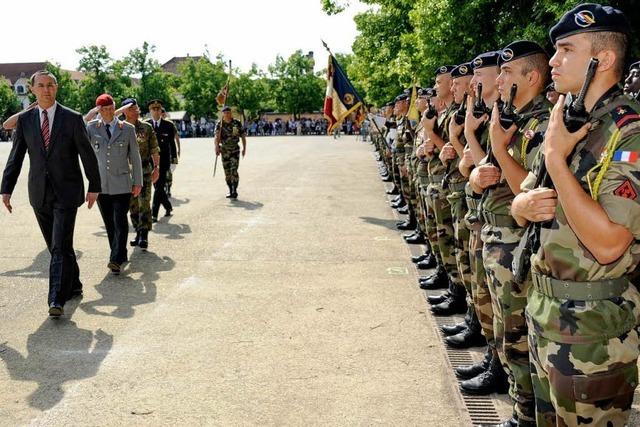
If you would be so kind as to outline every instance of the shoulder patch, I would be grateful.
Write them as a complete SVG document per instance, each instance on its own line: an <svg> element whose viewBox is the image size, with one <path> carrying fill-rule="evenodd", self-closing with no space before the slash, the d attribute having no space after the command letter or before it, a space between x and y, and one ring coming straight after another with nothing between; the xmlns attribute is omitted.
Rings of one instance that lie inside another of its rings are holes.
<svg viewBox="0 0 640 427"><path fill-rule="evenodd" d="M629 199L634 200L638 197L637 193L629 179L627 179L618 187L614 190L613 194L617 196Z"/></svg>
<svg viewBox="0 0 640 427"><path fill-rule="evenodd" d="M624 105L616 108L611 111L611 115L617 127L620 128L630 123L640 121L640 116L633 108L628 105Z"/></svg>

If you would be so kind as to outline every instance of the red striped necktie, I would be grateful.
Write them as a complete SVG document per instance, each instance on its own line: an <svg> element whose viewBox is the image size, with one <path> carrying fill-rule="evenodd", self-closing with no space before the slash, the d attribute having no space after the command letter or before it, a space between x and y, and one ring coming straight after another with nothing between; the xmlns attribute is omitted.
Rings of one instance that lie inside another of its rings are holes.
<svg viewBox="0 0 640 427"><path fill-rule="evenodd" d="M41 132L44 143L45 150L48 150L50 142L50 141L49 118L46 110L43 110L43 116L41 128Z"/></svg>

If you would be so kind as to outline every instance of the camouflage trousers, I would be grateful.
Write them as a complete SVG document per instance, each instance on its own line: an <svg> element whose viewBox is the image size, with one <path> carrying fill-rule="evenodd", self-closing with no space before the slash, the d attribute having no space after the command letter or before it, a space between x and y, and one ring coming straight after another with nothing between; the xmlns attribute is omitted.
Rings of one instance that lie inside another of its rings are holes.
<svg viewBox="0 0 640 427"><path fill-rule="evenodd" d="M130 217L133 227L136 231L145 230L151 230L152 228L151 206L152 192L152 168L145 168L143 175L143 187L138 197L131 197L129 209Z"/></svg>
<svg viewBox="0 0 640 427"><path fill-rule="evenodd" d="M476 222L470 225L467 219L467 224L470 228L469 251L469 258L471 269L471 286L474 306L484 335L489 345L495 348L495 343L493 323L494 316L490 292L487 284L486 275L483 262L483 246L481 238L481 222Z"/></svg>
<svg viewBox="0 0 640 427"><path fill-rule="evenodd" d="M451 281L449 289L451 293L458 295L464 292L464 286L457 268L455 253L454 232L453 227L451 207L446 197L447 193L439 183L429 185L427 191L431 198L433 206L437 232L437 242L441 257L442 265L446 270Z"/></svg>
<svg viewBox="0 0 640 427"><path fill-rule="evenodd" d="M524 312L527 302L528 282L522 285L516 284L513 280L512 265L514 252L518 245L523 229L513 229L506 227L495 227L485 223L482 229L483 250L482 255L486 277L491 298L493 318L493 330L496 348L502 364L509 379L509 394L514 405L514 412L520 420L534 422L535 414L535 403L529 363L529 352L527 340L527 326Z"/></svg>
<svg viewBox="0 0 640 427"><path fill-rule="evenodd" d="M420 177L420 190L422 198L424 202L425 212L425 223L424 223L427 239L438 264L442 264L442 259L438 244L437 228L435 219L433 199L431 197L428 192L428 177Z"/></svg>
<svg viewBox="0 0 640 427"><path fill-rule="evenodd" d="M599 342L591 343L572 344L555 342L535 333L533 326L529 325L529 340L532 380L536 402L536 422L538 427L567 426L611 426L620 427L628 425L634 394L638 381L638 369L637 365L640 342L637 329L633 329L624 335Z"/></svg>
<svg viewBox="0 0 640 427"><path fill-rule="evenodd" d="M420 178L416 175L412 181L412 185L414 190L415 198L413 202L415 205L414 209L417 221L417 226L422 234L426 235L426 231L425 224L426 220L425 203L420 188Z"/></svg>
<svg viewBox="0 0 640 427"><path fill-rule="evenodd" d="M457 269L461 281L467 292L467 301L469 306L473 307L471 283L471 269L469 257L469 243L470 233L464 221L464 218L467 211L464 195L459 192L450 193L446 198L450 205L451 209L453 232L454 250Z"/></svg>
<svg viewBox="0 0 640 427"><path fill-rule="evenodd" d="M400 165L399 154L394 152L393 154L392 152L392 179L395 185L398 189L400 191L402 191L402 187L400 171Z"/></svg>
<svg viewBox="0 0 640 427"><path fill-rule="evenodd" d="M239 179L238 171L240 155L240 148L238 144L228 144L222 143L220 145L223 169L225 173L226 183L229 185L238 185Z"/></svg>

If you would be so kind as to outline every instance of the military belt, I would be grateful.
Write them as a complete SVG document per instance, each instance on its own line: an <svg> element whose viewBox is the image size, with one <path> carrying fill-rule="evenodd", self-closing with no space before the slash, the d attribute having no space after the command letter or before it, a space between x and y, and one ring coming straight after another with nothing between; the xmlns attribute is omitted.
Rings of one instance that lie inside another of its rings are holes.
<svg viewBox="0 0 640 427"><path fill-rule="evenodd" d="M477 211L479 206L480 198L477 198L468 196L466 197L467 205L470 211Z"/></svg>
<svg viewBox="0 0 640 427"><path fill-rule="evenodd" d="M543 294L554 298L571 300L586 301L592 301L603 300L618 297L628 288L629 282L626 277L594 281L583 282L560 280L547 276L536 273L532 273L533 285L534 289Z"/></svg>
<svg viewBox="0 0 640 427"><path fill-rule="evenodd" d="M517 228L518 224L517 223L512 216L508 215L495 214L487 211L482 211L481 215L484 220L484 222L489 224L495 227L500 227Z"/></svg>
<svg viewBox="0 0 640 427"><path fill-rule="evenodd" d="M466 181L461 182L449 183L448 184L450 192L457 192L464 191L466 185Z"/></svg>
<svg viewBox="0 0 640 427"><path fill-rule="evenodd" d="M430 175L428 176L428 180L429 184L441 184L442 181L445 175L443 174L439 174L441 175Z"/></svg>

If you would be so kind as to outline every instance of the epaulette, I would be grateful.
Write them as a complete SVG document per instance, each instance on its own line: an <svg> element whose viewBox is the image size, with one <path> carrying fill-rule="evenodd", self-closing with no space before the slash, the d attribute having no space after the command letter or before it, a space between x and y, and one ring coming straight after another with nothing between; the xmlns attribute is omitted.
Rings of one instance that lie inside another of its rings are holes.
<svg viewBox="0 0 640 427"><path fill-rule="evenodd" d="M615 124L619 128L621 128L628 124L640 121L640 116L631 106L627 105L623 105L613 109L610 113Z"/></svg>

